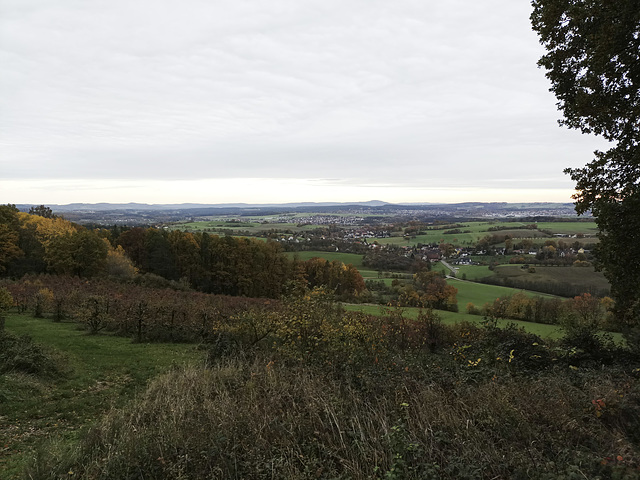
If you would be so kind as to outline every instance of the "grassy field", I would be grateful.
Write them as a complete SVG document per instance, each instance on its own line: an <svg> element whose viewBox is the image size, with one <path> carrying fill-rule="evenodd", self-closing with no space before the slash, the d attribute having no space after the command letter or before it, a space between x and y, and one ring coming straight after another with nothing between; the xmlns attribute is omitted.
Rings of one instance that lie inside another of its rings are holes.
<svg viewBox="0 0 640 480"><path fill-rule="evenodd" d="M527 269L522 269L520 265L498 265L494 271L495 275L499 277L514 278L520 278L530 280L541 281L560 282L574 285L591 286L602 289L609 289L609 283L602 272L597 272L591 267L566 267L544 266L535 266L535 273L529 273Z"/></svg>
<svg viewBox="0 0 640 480"><path fill-rule="evenodd" d="M471 282L452 279L447 279L448 283L458 289L458 293L457 297L460 310L463 311L466 307L467 303L473 303L476 307L481 307L488 302L492 302L497 298L506 297L518 292L523 292L530 297L541 296L550 298L553 296L540 293L506 287Z"/></svg>
<svg viewBox="0 0 640 480"><path fill-rule="evenodd" d="M237 222L216 220L208 221L186 222L171 224L169 228L180 230L190 231L194 232L211 231L211 233L238 232L246 232L250 234L254 234L265 231L272 230L280 232L301 232L308 231L323 227L325 225L307 224L302 225L293 222L273 223L264 223L261 221L251 221L250 220Z"/></svg>
<svg viewBox="0 0 640 480"><path fill-rule="evenodd" d="M65 352L57 355L66 372L62 377L54 379L40 379L36 377L10 373L0 376L0 479L23 478L20 474L27 457L38 442L45 438L75 438L80 431L112 407L121 405L144 389L150 379L176 366L202 363L203 355L194 345L176 344L134 344L130 339L108 335L88 335L72 323L55 323L47 319L38 319L23 315L8 315L5 330L14 334L31 336L35 341L45 345L54 352Z"/></svg>
<svg viewBox="0 0 640 480"><path fill-rule="evenodd" d="M463 265L459 266L456 266L457 270L457 277L462 279L464 274L468 280L473 280L486 277L493 275L493 271L489 270L489 266L471 265Z"/></svg>
<svg viewBox="0 0 640 480"><path fill-rule="evenodd" d="M419 243L423 244L442 243L440 242L451 243L457 245L475 245L480 238L484 237L487 233L465 233L446 235L442 233L444 232L439 230L430 232L424 235L417 235L414 237L402 237L402 236L383 238L377 238L376 241L381 244L387 245L387 244L403 246L413 246Z"/></svg>
<svg viewBox="0 0 640 480"><path fill-rule="evenodd" d="M479 240L488 235L509 235L514 238L529 238L533 240L548 238L549 235L539 231L521 228L525 224L517 222L499 222L495 223L489 222L464 222L461 227L452 226L443 229L433 230L427 230L426 234L413 237L405 237L399 236L377 239L380 244L407 245L416 245L417 243L428 244L445 242L458 246L471 245L475 245ZM457 229L464 233L444 233L448 230L452 230ZM490 231L488 229L497 227L505 230Z"/></svg>
<svg viewBox="0 0 640 480"><path fill-rule="evenodd" d="M312 258L317 257L332 261L337 260L347 264L351 264L359 270L362 268L362 255L346 253L336 252L312 251L302 251L300 252L286 252L286 255L290 258L297 258L302 261L306 261Z"/></svg>
<svg viewBox="0 0 640 480"><path fill-rule="evenodd" d="M587 291L594 288L598 291L605 291L609 289L609 282L601 272L597 272L591 267L579 267L565 266L561 267L553 266L543 266L535 265L535 273L530 273L528 269L522 269L520 265L502 264L496 266L493 271L489 270L488 266L459 266L457 273L457 278L462 279L464 274L467 280L476 280L487 277L492 277L512 279L530 282L565 284L582 287Z"/></svg>
<svg viewBox="0 0 640 480"><path fill-rule="evenodd" d="M562 334L559 326L540 324L516 320L504 320L500 319L497 326L504 327L511 323L523 328L527 331L545 338L559 338ZM483 316L473 315L459 312L437 311L436 312L445 324L453 324L464 321L472 323L479 324L483 321ZM343 304L344 308L351 311L360 311L374 315L380 315L385 307L374 305L350 304ZM421 309L412 307L405 307L401 309L408 318L416 318Z"/></svg>
<svg viewBox="0 0 640 480"><path fill-rule="evenodd" d="M320 227L317 225L300 225L293 223L271 223L267 224L251 222L231 222L209 221L203 221L201 222L194 222L178 223L170 225L172 229L196 232L200 232L207 231L211 233L225 234L223 232L235 233L239 232L253 234L270 230L300 232L314 229Z"/></svg>
<svg viewBox="0 0 640 480"><path fill-rule="evenodd" d="M461 281L450 278L449 283L458 289L458 302L460 310L464 310L469 302L479 307L500 297L512 295L522 290L513 288ZM314 257L324 258L330 261L339 260L346 264L352 263L358 269L365 280L382 280L388 285L392 284L393 278L378 278L378 271L362 268L362 255L334 252L309 251L307 252L287 252L288 256L292 258L296 256L301 260L307 260ZM461 266L458 272L459 280L465 272L469 280L490 276L494 274L487 266ZM449 270L439 263L435 263L432 267L433 271L445 270L448 275ZM395 273L404 277L410 277L411 273L403 272L384 272L391 275ZM530 296L551 296L534 292L524 292ZM500 268L510 268L514 266L508 266Z"/></svg>
<svg viewBox="0 0 640 480"><path fill-rule="evenodd" d="M598 231L595 221L590 222L538 222L537 225L539 230L548 230L555 234L567 234L572 235L581 233L587 235L596 235Z"/></svg>

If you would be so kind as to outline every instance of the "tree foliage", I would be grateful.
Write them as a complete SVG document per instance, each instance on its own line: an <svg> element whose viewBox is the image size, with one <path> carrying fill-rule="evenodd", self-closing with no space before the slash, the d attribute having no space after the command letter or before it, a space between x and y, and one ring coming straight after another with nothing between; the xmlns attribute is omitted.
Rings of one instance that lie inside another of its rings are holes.
<svg viewBox="0 0 640 480"><path fill-rule="evenodd" d="M32 207L30 208L28 213L31 215L35 215L40 216L46 218L56 218L56 216L53 212L51 208L44 205L38 205L40 206Z"/></svg>
<svg viewBox="0 0 640 480"><path fill-rule="evenodd" d="M640 0L533 0L532 24L547 52L538 62L546 71L564 118L560 123L570 128L598 135L612 143L609 151L595 151L595 159L582 168L570 168L565 170L576 183L576 211L581 214L591 210L596 218L600 232L600 247L596 253L600 264L612 285L612 293L616 300L618 313L623 320L636 322L640 317L637 313L640 284L639 266L640 254L636 248L629 248L628 235L636 236L640 221L640 144Z"/></svg>

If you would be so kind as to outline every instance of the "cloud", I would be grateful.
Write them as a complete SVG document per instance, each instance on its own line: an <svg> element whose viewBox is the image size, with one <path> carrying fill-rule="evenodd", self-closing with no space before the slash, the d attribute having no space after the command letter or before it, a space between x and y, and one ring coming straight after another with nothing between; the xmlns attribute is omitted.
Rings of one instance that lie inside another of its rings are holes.
<svg viewBox="0 0 640 480"><path fill-rule="evenodd" d="M5 0L0 26L0 89L5 93L0 100L0 178L5 180L34 179L118 179L193 180L203 178L320 178L332 175L356 182L416 185L416 178L433 183L473 184L488 187L504 179L525 178L533 173L545 178L562 178L563 167L585 163L599 143L557 128L557 113L543 73L535 64L542 51L528 23L529 4L504 0L456 0L445 2L360 0L186 1L95 1Z"/></svg>

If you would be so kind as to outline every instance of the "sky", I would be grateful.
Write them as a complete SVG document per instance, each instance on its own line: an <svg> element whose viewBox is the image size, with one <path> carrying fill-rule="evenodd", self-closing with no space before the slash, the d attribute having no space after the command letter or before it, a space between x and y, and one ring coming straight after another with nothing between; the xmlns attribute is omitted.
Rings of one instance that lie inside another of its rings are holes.
<svg viewBox="0 0 640 480"><path fill-rule="evenodd" d="M560 115L543 70L535 64L544 51L529 23L531 7L527 0L449 0L441 3L422 0L63 0L0 0L0 203L62 204L75 202L210 203L273 203L315 201L461 202L465 201L570 202L574 184L562 169L587 164L603 141L557 126Z"/></svg>

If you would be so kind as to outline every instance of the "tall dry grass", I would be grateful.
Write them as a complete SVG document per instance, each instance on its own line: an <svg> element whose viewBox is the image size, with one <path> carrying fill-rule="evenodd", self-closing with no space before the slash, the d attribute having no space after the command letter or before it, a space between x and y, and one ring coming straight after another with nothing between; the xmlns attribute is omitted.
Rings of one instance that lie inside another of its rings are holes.
<svg viewBox="0 0 640 480"><path fill-rule="evenodd" d="M225 358L212 367L177 370L156 379L140 397L128 407L106 415L75 451L57 454L51 450L34 461L28 478L141 479L384 479L613 478L638 478L639 393L634 379L621 373L554 371L535 376L468 376L441 369L435 355L432 363L413 373L383 377L375 389L324 375L321 370L274 363L263 357L249 359ZM598 410L597 398L605 405Z"/></svg>

